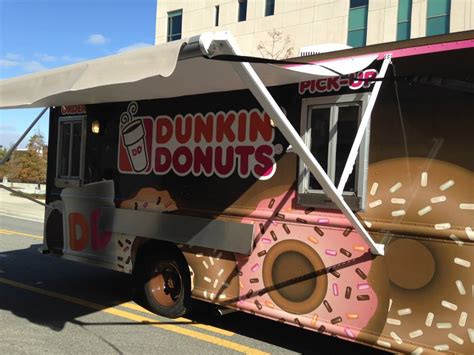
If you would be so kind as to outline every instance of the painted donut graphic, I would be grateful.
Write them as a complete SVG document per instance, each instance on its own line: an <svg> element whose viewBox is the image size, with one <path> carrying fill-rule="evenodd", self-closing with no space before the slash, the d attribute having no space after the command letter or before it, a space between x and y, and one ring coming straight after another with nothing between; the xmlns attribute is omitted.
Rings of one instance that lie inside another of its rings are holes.
<svg viewBox="0 0 474 355"><path fill-rule="evenodd" d="M181 245L181 250L188 263L190 270L192 282L192 292L193 296L209 301L225 304L239 296L239 277L235 258L233 253L200 247Z"/></svg>
<svg viewBox="0 0 474 355"><path fill-rule="evenodd" d="M371 165L369 170L368 183L368 205L366 211L359 214L365 220L368 227L388 229L403 233L417 234L421 233L433 236L448 237L460 245L464 241L474 241L474 174L466 169L446 162L421 158L400 158L382 161Z"/></svg>
<svg viewBox="0 0 474 355"><path fill-rule="evenodd" d="M139 210L149 210L154 211L165 212L173 211L177 209L176 203L171 196L168 191L164 190L158 190L154 188L150 187L146 187L141 189L131 198L122 202L120 206L121 208Z"/></svg>
<svg viewBox="0 0 474 355"><path fill-rule="evenodd" d="M268 293L273 302L282 309L290 313L297 314L303 314L311 312L315 309L322 303L327 290L327 275L323 274L319 277L315 277L318 271L322 272L325 268L323 261L316 251L308 245L298 240L286 240L278 243L271 247L265 257L263 264L263 282L266 287L272 287L276 289ZM297 282L299 278L306 279L303 281Z"/></svg>
<svg viewBox="0 0 474 355"><path fill-rule="evenodd" d="M137 210L166 211L173 211L177 209L176 204L167 190L156 190L155 188L147 187L139 190L134 196L129 199L125 200L121 203L120 208ZM140 244L136 242L139 238L135 236L122 234L118 234L116 237L116 242L115 249L117 261L117 266L119 271L130 273L132 272L134 257L137 249Z"/></svg>
<svg viewBox="0 0 474 355"><path fill-rule="evenodd" d="M359 214L374 228L382 228L400 235L391 239L386 248L387 275L390 281L390 300L387 318L383 331L384 336L377 341L378 345L406 352L421 353L422 347L427 345L438 351L453 351L467 354L474 344L474 319L467 316L472 313L474 292L471 288L474 283L472 268L474 261L473 239L474 213L474 173L447 162L418 158L404 158L382 161L371 165L369 171L369 196L367 212ZM421 234L423 238L407 237L415 233Z"/></svg>
<svg viewBox="0 0 474 355"><path fill-rule="evenodd" d="M379 309L384 317L387 305L383 297L381 304L373 284L372 256L368 252L368 246L358 234L348 225L336 228L330 225L343 222L339 214L317 213L314 209L302 210L292 210L291 204L295 197L294 191L260 201L255 211L244 222L256 224L254 250L249 257L237 256L240 274L240 300L237 304L238 308L251 313L258 312L266 316L296 325L351 338L357 338L362 329L367 326ZM384 278L380 277L382 287L386 287Z"/></svg>

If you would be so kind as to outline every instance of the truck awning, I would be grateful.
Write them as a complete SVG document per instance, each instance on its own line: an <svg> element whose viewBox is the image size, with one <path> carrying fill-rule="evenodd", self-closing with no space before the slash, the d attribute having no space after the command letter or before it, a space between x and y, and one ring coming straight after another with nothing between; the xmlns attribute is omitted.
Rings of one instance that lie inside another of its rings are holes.
<svg viewBox="0 0 474 355"><path fill-rule="evenodd" d="M244 89L248 89L266 112L270 115L280 131L321 186L326 195L332 200L368 244L371 252L376 255L384 255L384 245L376 243L349 207L338 190L290 122L268 90L268 86L281 85L338 75L345 75L362 70L378 57L377 54L360 57L348 58L325 62L321 65L317 63L280 66L265 64L251 64L246 61L219 61L206 59L205 56L214 57L218 55L233 56L242 56L232 36L227 31L214 34L209 33L179 41L120 55L112 56L14 79L0 81L0 108L55 106L71 104L85 104L163 98ZM360 125L349 158L346 163L345 171L350 173L360 142L360 138L364 130L364 125ZM380 86L380 81L371 102L364 113L366 126ZM382 69L376 79L382 79L390 62L390 56L385 56ZM23 138L39 118L38 117L22 136ZM6 158L11 154L11 150L7 153Z"/></svg>
<svg viewBox="0 0 474 355"><path fill-rule="evenodd" d="M212 38L211 33L194 37L84 62L10 79L0 80L0 108L48 107L75 104L89 104L175 97L207 93L246 89L246 85L233 70L230 62L205 59L201 47L207 37ZM324 62L324 67L314 63L307 65L289 65L251 64L266 87L274 86L333 76L350 74L364 69L376 59L377 54L360 56Z"/></svg>

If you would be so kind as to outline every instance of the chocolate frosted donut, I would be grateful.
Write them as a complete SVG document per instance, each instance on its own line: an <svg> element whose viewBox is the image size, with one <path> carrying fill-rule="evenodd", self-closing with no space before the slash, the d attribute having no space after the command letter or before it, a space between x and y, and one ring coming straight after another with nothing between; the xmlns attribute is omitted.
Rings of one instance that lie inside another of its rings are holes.
<svg viewBox="0 0 474 355"><path fill-rule="evenodd" d="M233 254L229 252L221 251L198 247L182 245L180 248L190 267L192 283L192 292L193 296L199 298L220 303L227 303L231 300L238 298L239 294L239 277L236 262Z"/></svg>
<svg viewBox="0 0 474 355"><path fill-rule="evenodd" d="M141 189L131 198L126 200L121 203L120 208L140 210L163 211L173 211L177 209L176 203L172 198L168 191L164 190L156 190L155 188L147 187Z"/></svg>

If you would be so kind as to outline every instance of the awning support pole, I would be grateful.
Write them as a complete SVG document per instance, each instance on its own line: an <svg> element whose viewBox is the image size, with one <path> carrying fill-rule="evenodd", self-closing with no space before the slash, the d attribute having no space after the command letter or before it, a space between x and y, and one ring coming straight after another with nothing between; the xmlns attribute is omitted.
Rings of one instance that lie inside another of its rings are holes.
<svg viewBox="0 0 474 355"><path fill-rule="evenodd" d="M8 162L11 156L18 146L23 140L25 137L35 125L47 110L49 108L47 107L43 109L33 121L23 134L18 140L10 149L5 156L0 162L0 166L1 166Z"/></svg>
<svg viewBox="0 0 474 355"><path fill-rule="evenodd" d="M357 158L360 146L366 131L366 129L370 120L371 114L380 90L382 84L382 80L375 82L373 90L362 118L352 146L349 154L337 189L339 194L342 194L348 179L353 170L354 165ZM380 79L384 78L388 67L391 61L391 54L386 54L380 70L376 79Z"/></svg>
<svg viewBox="0 0 474 355"><path fill-rule="evenodd" d="M234 62L232 65L235 71L247 86L261 106L269 115L287 140L292 146L294 151L303 161L321 186L326 195L330 198L348 219L364 240L369 244L371 252L376 255L384 255L384 245L375 243L375 242L348 206L326 173L300 137L256 73L249 63L245 62ZM211 43L206 43L201 46L206 49L210 56L215 55L217 51L226 54L240 54L234 41L227 33L217 33Z"/></svg>

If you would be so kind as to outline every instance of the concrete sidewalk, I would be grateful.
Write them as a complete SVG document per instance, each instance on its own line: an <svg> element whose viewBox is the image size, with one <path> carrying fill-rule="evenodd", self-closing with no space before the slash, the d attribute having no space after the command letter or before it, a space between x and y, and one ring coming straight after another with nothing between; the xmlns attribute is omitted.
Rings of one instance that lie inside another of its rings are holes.
<svg viewBox="0 0 474 355"><path fill-rule="evenodd" d="M24 193L31 194L45 195L46 191L46 186L47 185L43 184L24 183L5 181L4 179L4 181L0 183L1 184L7 187Z"/></svg>
<svg viewBox="0 0 474 355"><path fill-rule="evenodd" d="M44 214L45 208L42 206L27 199L11 195L11 193L3 189L0 189L0 218L1 220L1 215L5 215L15 217L32 220L40 222L44 222Z"/></svg>

